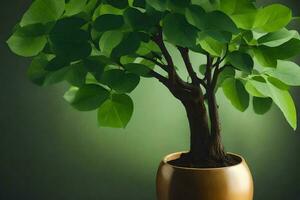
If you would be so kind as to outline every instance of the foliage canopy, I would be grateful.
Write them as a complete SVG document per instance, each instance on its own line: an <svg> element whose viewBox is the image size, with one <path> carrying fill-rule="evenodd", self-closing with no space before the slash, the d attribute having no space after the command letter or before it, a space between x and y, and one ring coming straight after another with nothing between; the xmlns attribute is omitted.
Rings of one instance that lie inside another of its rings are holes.
<svg viewBox="0 0 300 200"><path fill-rule="evenodd" d="M133 101L129 95L138 85L141 77L156 78L165 84L175 70L183 70L179 67L171 70L172 64L165 52L164 45L158 41L157 37L161 35L164 42L180 49L183 56L191 52L205 55L211 59L211 65L194 66L200 69L196 77L189 68L189 76L194 81L198 81L202 88L206 87L205 83L214 76L206 71L212 71L219 76L215 85L214 92L219 88L223 89L225 95L234 107L241 111L245 111L252 102L255 113L264 114L269 110L273 102L278 106L291 126L295 129L297 124L295 105L289 92L290 86L300 86L300 67L295 63L289 60L300 53L300 38L297 31L288 29L287 25L293 20L291 10L285 6L278 4L274 4L259 8L254 0L74 0L35 0L15 27L14 32L7 42L11 50L18 55L33 58L28 71L29 78L40 87L67 81L71 86L64 97L74 108L83 111L98 109L98 117L99 125L120 128L125 128L133 113ZM158 68L163 68L168 74L160 74Z"/></svg>

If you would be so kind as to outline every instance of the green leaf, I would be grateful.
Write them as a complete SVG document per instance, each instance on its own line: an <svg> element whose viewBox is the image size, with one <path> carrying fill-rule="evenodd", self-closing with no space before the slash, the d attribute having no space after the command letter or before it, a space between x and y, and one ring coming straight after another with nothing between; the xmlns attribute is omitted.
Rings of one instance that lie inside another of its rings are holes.
<svg viewBox="0 0 300 200"><path fill-rule="evenodd" d="M137 86L139 84L140 78L138 75L130 73L126 73L125 71L117 69L113 69L111 70L105 71L101 79L101 84L102 82L105 86L106 85L118 93L129 93L133 91Z"/></svg>
<svg viewBox="0 0 300 200"><path fill-rule="evenodd" d="M142 42L140 46L140 47L136 53L140 55L144 55L146 56L150 54L152 55L153 53L157 55L155 56L160 56L160 58L162 54L160 49L156 43L152 41L148 41L150 42L145 43L147 42Z"/></svg>
<svg viewBox="0 0 300 200"><path fill-rule="evenodd" d="M104 14L98 17L97 17L94 23L94 27L97 31L101 32L118 29L122 27L124 24L124 20L122 16L120 15L108 14Z"/></svg>
<svg viewBox="0 0 300 200"><path fill-rule="evenodd" d="M45 78L43 86L48 86L56 84L64 81L67 74L70 68L69 67L65 67L63 68L62 68L56 71L50 72L49 72Z"/></svg>
<svg viewBox="0 0 300 200"><path fill-rule="evenodd" d="M200 7L195 5L191 5L187 10L186 13L186 17L188 22L196 27L200 30L202 31L199 36L201 38L208 36L209 36L223 43L227 43L231 40L232 36L232 32L234 34L238 33L238 31L237 27L231 19L224 13L220 11L215 11L207 13Z"/></svg>
<svg viewBox="0 0 300 200"><path fill-rule="evenodd" d="M270 90L271 97L275 103L280 108L284 115L287 120L291 126L294 130L297 128L297 115L295 105L293 100L289 92L290 91L288 91L282 87L280 82L274 79L271 79L269 77L267 82Z"/></svg>
<svg viewBox="0 0 300 200"><path fill-rule="evenodd" d="M112 50L122 41L123 37L124 36L122 32L118 31L106 31L101 37L99 42L99 46L101 51L105 56L110 57Z"/></svg>
<svg viewBox="0 0 300 200"><path fill-rule="evenodd" d="M297 31L291 30L293 31L290 31L286 29L282 29L280 30L275 32L269 33L261 37L257 40L258 43L266 46L273 47L279 46L287 42L293 38L299 35Z"/></svg>
<svg viewBox="0 0 300 200"><path fill-rule="evenodd" d="M92 74L88 72L86 76L86 78L85 83L88 84L99 84L99 82Z"/></svg>
<svg viewBox="0 0 300 200"><path fill-rule="evenodd" d="M278 30L286 26L291 20L292 15L290 9L282 5L278 4L274 4L257 10L254 4L254 1L244 0L221 0L221 8L225 13L229 14L232 19L237 25L240 28L248 30L254 29L258 31L267 32L273 32Z"/></svg>
<svg viewBox="0 0 300 200"><path fill-rule="evenodd" d="M271 109L273 102L274 101L270 98L263 98L253 97L253 108L255 113L261 115L262 115L266 113Z"/></svg>
<svg viewBox="0 0 300 200"><path fill-rule="evenodd" d="M79 63L72 64L72 65L68 67L70 68L65 78L71 85L79 87L83 86L85 83L86 78L87 74L87 70L84 65L83 62L79 62Z"/></svg>
<svg viewBox="0 0 300 200"><path fill-rule="evenodd" d="M191 5L186 12L186 17L189 23L195 26L200 30L207 31L224 31L232 33L237 33L239 32L237 27L231 19L224 13L220 11L214 11L207 13L200 7L195 5Z"/></svg>
<svg viewBox="0 0 300 200"><path fill-rule="evenodd" d="M141 40L139 34L136 32L131 32L124 36L124 37L120 44L116 46L113 50L111 54L111 57L115 59L119 59L121 56L128 55L135 53L138 49L140 45Z"/></svg>
<svg viewBox="0 0 300 200"><path fill-rule="evenodd" d="M262 65L268 67L276 67L277 63L277 60L285 60L295 56L299 54L300 52L300 40L294 38L279 46L275 47L270 47L263 45L259 46L254 49L255 56Z"/></svg>
<svg viewBox="0 0 300 200"><path fill-rule="evenodd" d="M190 5L186 10L185 16L188 22L194 26L201 30L206 28L208 22L206 22L206 17L207 15L205 11L202 7L195 5Z"/></svg>
<svg viewBox="0 0 300 200"><path fill-rule="evenodd" d="M291 10L287 7L283 5L279 4L274 4L263 8L258 11L255 21L254 26L254 28L260 31L267 32L273 32L283 28L284 27L290 22L292 18L292 14Z"/></svg>
<svg viewBox="0 0 300 200"><path fill-rule="evenodd" d="M299 54L300 52L300 40L294 38L279 46L275 47L270 47L263 45L259 46L254 49L254 52L255 56L260 63L264 66L269 67L276 67L277 63L277 60L285 60L295 56Z"/></svg>
<svg viewBox="0 0 300 200"><path fill-rule="evenodd" d="M26 57L29 57L38 55L44 48L47 42L47 39L45 35L47 31L47 30L43 25L39 24L34 24L36 25L31 25L24 27L18 27L14 34L8 39L7 43L11 51L18 55Z"/></svg>
<svg viewBox="0 0 300 200"><path fill-rule="evenodd" d="M184 16L183 16L179 14L169 14L164 18L163 23L163 32L166 37L168 41L175 45L178 45L184 47L188 47L195 46L196 44L197 32L198 32L196 28L195 28L186 21Z"/></svg>
<svg viewBox="0 0 300 200"><path fill-rule="evenodd" d="M199 38L203 38L210 37L217 41L221 43L228 43L230 42L232 38L232 34L230 32L222 31L203 31L198 34Z"/></svg>
<svg viewBox="0 0 300 200"><path fill-rule="evenodd" d="M34 83L40 86L42 86L44 83L46 77L49 72L44 69L44 68L48 63L47 57L45 55L41 55L36 57L32 60L30 67L28 69L27 74L30 80Z"/></svg>
<svg viewBox="0 0 300 200"><path fill-rule="evenodd" d="M253 51L256 58L261 65L267 67L276 67L277 63L277 59L276 56L278 55L273 55L269 47L265 46L259 46L259 47L252 49L255 51Z"/></svg>
<svg viewBox="0 0 300 200"><path fill-rule="evenodd" d="M277 58L281 60L283 60L291 58L299 54L300 52L300 40L295 38L293 38L287 42L273 49L270 49L271 53L273 53L273 55L277 55Z"/></svg>
<svg viewBox="0 0 300 200"><path fill-rule="evenodd" d="M287 87L281 82L274 78L270 77L266 79L266 80L262 78L253 80L251 82L254 87L262 94L267 97L271 97L274 102L280 109L284 115L290 125L295 129L296 129L297 125L297 117L295 105Z"/></svg>
<svg viewBox="0 0 300 200"><path fill-rule="evenodd" d="M168 0L146 0L146 3L155 9L159 11L165 11L167 9L168 5Z"/></svg>
<svg viewBox="0 0 300 200"><path fill-rule="evenodd" d="M218 41L210 37L205 37L207 38L200 38L202 39L198 41L202 48L203 49L207 52L211 54L212 56L216 56L218 57L222 54L225 47L225 45Z"/></svg>
<svg viewBox="0 0 300 200"><path fill-rule="evenodd" d="M98 5L99 1L97 0L88 0L87 4L86 4L84 9L84 13L86 13L90 15L91 18L95 10L97 5Z"/></svg>
<svg viewBox="0 0 300 200"><path fill-rule="evenodd" d="M69 103L73 102L77 92L78 92L79 88L77 87L73 87L73 86L69 88L65 93L63 97L65 101L67 101Z"/></svg>
<svg viewBox="0 0 300 200"><path fill-rule="evenodd" d="M300 66L293 62L289 61L278 60L277 65L277 67L271 69L266 72L267 74L278 79L284 83L291 86L300 86Z"/></svg>
<svg viewBox="0 0 300 200"><path fill-rule="evenodd" d="M233 40L232 45L237 45L238 43L238 42L242 41L243 43L243 39L246 43L247 44L251 44L249 45L257 44L257 33L253 31L249 30L246 31L242 33L244 34L240 35L237 35ZM259 35L258 37L260 37Z"/></svg>
<svg viewBox="0 0 300 200"><path fill-rule="evenodd" d="M128 0L106 0L108 4L109 4L117 8L122 9L126 8L129 4L128 5Z"/></svg>
<svg viewBox="0 0 300 200"><path fill-rule="evenodd" d="M191 5L187 10L186 13L186 17L189 23L193 25L202 31L199 35L199 39L209 36L215 39L220 42L224 43L228 43L231 39L232 37L232 33L234 33L238 32L238 30L236 26L233 22L228 16L223 13L219 11L214 11L210 13L205 13L205 11L200 7L195 5Z"/></svg>
<svg viewBox="0 0 300 200"><path fill-rule="evenodd" d="M65 11L64 15L69 16L75 15L84 11L86 7L86 5L88 2L88 0L70 0L66 3L65 7Z"/></svg>
<svg viewBox="0 0 300 200"><path fill-rule="evenodd" d="M104 70L107 65L113 64L107 57L103 56L91 56L85 59L84 60L84 65L88 72L89 72L93 75L96 80L100 81L103 74Z"/></svg>
<svg viewBox="0 0 300 200"><path fill-rule="evenodd" d="M153 69L155 68L155 64L152 62L148 60L144 59L138 59L134 61L136 62L135 63L143 65L149 68L149 69ZM151 75L149 74L145 75L147 74L141 76L146 77L151 77Z"/></svg>
<svg viewBox="0 0 300 200"><path fill-rule="evenodd" d="M108 4L100 4L94 12L93 15L92 19L95 21L99 16L104 15L113 15L122 16L124 12L124 10L122 9L117 8L112 6Z"/></svg>
<svg viewBox="0 0 300 200"><path fill-rule="evenodd" d="M184 8L188 7L190 5L191 1L192 0L169 0L168 3L168 5L169 9L179 12L184 12Z"/></svg>
<svg viewBox="0 0 300 200"><path fill-rule="evenodd" d="M134 7L145 8L146 6L146 0L133 0L132 6L133 5Z"/></svg>
<svg viewBox="0 0 300 200"><path fill-rule="evenodd" d="M25 13L20 23L21 26L25 26L27 25L41 23L45 23L53 21L55 21L60 18L64 11L65 7L65 0L35 0L31 5L30 7Z"/></svg>
<svg viewBox="0 0 300 200"><path fill-rule="evenodd" d="M220 5L221 0L191 0L191 3L199 6L205 9L205 11L209 11L207 12L212 11L218 9Z"/></svg>
<svg viewBox="0 0 300 200"><path fill-rule="evenodd" d="M122 56L120 59L120 63L123 65L130 63L134 63L137 58L136 58L132 56Z"/></svg>
<svg viewBox="0 0 300 200"><path fill-rule="evenodd" d="M220 9L226 13L232 15L243 13L251 12L251 11L255 10L254 2L256 1L250 0L221 0L220 3Z"/></svg>
<svg viewBox="0 0 300 200"><path fill-rule="evenodd" d="M249 74L251 74L254 64L254 63L251 56L249 54L237 51L233 51L235 52L232 52L228 55L227 60L229 63L233 65L236 69L240 70Z"/></svg>
<svg viewBox="0 0 300 200"><path fill-rule="evenodd" d="M125 64L124 67L128 72L141 76L146 76L146 77L150 74L148 73L152 70L150 68L142 64L138 63L128 63L130 64Z"/></svg>
<svg viewBox="0 0 300 200"><path fill-rule="evenodd" d="M40 86L47 86L55 84L64 81L67 73L68 73L69 69L68 67L65 67L53 72L45 70L45 69L49 63L47 56L43 54L41 54L33 59L31 64L27 72L29 79L34 83Z"/></svg>
<svg viewBox="0 0 300 200"><path fill-rule="evenodd" d="M51 48L56 55L63 57L71 61L75 61L86 57L90 55L92 49L89 40L89 33L81 28L86 22L82 19L74 17L70 18L65 18L58 21L53 29L49 35L50 44Z"/></svg>
<svg viewBox="0 0 300 200"><path fill-rule="evenodd" d="M206 54L207 52L203 49L202 48L198 39L197 42L195 46L194 47L190 47L190 50L194 52L202 54Z"/></svg>
<svg viewBox="0 0 300 200"><path fill-rule="evenodd" d="M73 107L80 111L87 111L94 110L100 107L109 97L109 92L104 88L98 85L94 84L87 84L76 90L76 89L71 88L71 90L67 91L65 95L64 96L65 100L69 102Z"/></svg>
<svg viewBox="0 0 300 200"><path fill-rule="evenodd" d="M45 70L50 71L55 71L60 69L69 65L70 63L66 58L58 56L55 57L49 61L49 63L45 66Z"/></svg>
<svg viewBox="0 0 300 200"><path fill-rule="evenodd" d="M133 112L133 102L131 98L127 95L123 94L113 94L110 99L103 103L101 107L99 108L98 113L98 121L99 125L103 127L124 128L126 127L132 116Z"/></svg>
<svg viewBox="0 0 300 200"><path fill-rule="evenodd" d="M199 70L200 74L205 75L207 66L206 64L202 64L199 66Z"/></svg>
<svg viewBox="0 0 300 200"><path fill-rule="evenodd" d="M224 93L227 98L231 103L234 107L243 112L248 108L249 104L249 95L245 89L243 84L240 80L232 78L228 78L223 82L222 87Z"/></svg>
<svg viewBox="0 0 300 200"><path fill-rule="evenodd" d="M162 19L166 14L166 12L161 12L156 10L148 4L147 3L145 10L147 14L149 17L150 20L151 18L152 23L156 25L159 24L161 25L161 21ZM154 30L155 32L155 29Z"/></svg>
<svg viewBox="0 0 300 200"><path fill-rule="evenodd" d="M244 13L236 14L231 16L232 19L239 28L247 30L251 30L252 29L255 22L256 17L257 13L257 11L255 10Z"/></svg>
<svg viewBox="0 0 300 200"><path fill-rule="evenodd" d="M250 30L251 30L254 24L257 13L257 9L255 8L254 1L248 0L222 0L220 6L221 10L228 14L238 27L243 29Z"/></svg>
<svg viewBox="0 0 300 200"><path fill-rule="evenodd" d="M152 26L150 18L144 13L137 9L133 8L129 8L125 10L124 15L125 21L127 21L127 22L133 30L138 31L148 31Z"/></svg>
<svg viewBox="0 0 300 200"><path fill-rule="evenodd" d="M246 84L246 88L250 88L251 89L247 90L252 96L264 98L265 97L269 97L269 91L268 86L264 77L262 76L253 76L251 79L247 80ZM248 85L249 83L249 87Z"/></svg>
<svg viewBox="0 0 300 200"><path fill-rule="evenodd" d="M7 42L10 49L12 51L16 54L20 56L28 57L35 56L40 52L42 51L45 46L47 42L47 40L45 36L35 37L26 37L26 38L13 35L14 36L11 36Z"/></svg>
<svg viewBox="0 0 300 200"><path fill-rule="evenodd" d="M151 37L148 33L140 31L141 32L137 32L141 41L141 42L145 42L146 43L150 41Z"/></svg>
<svg viewBox="0 0 300 200"><path fill-rule="evenodd" d="M220 86L221 88L221 86L226 79L231 78L235 78L235 73L236 75L234 68L230 67L226 67L226 68L222 70L222 71L219 75L218 80L216 86L217 90Z"/></svg>
<svg viewBox="0 0 300 200"><path fill-rule="evenodd" d="M246 91L247 91L251 96L260 98L264 98L268 97L266 96L260 92L259 91L254 85L255 85L257 84L253 83L253 80L248 80L245 84Z"/></svg>
<svg viewBox="0 0 300 200"><path fill-rule="evenodd" d="M152 54L150 47L149 49L147 43L141 42L141 44L139 48L136 52L137 55L141 56L145 56L152 55Z"/></svg>

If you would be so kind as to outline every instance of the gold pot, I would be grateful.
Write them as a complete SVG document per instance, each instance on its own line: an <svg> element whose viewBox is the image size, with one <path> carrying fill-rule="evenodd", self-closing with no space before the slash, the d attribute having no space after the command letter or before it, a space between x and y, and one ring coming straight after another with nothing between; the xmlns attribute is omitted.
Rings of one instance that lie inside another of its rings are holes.
<svg viewBox="0 0 300 200"><path fill-rule="evenodd" d="M157 174L157 196L158 200L253 200L253 180L249 169L245 161L240 155L230 154L230 155L241 161L237 165L219 168L189 168L173 166L166 162L179 158L183 152L178 152L169 155L164 158L159 167Z"/></svg>

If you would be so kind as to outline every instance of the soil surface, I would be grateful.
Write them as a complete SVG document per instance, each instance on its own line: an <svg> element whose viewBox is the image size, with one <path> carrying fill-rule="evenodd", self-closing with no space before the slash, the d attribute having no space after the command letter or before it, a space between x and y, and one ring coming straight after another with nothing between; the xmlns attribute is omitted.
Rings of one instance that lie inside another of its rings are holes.
<svg viewBox="0 0 300 200"><path fill-rule="evenodd" d="M217 168L233 166L239 164L241 161L241 159L235 156L233 156L229 154L226 155L224 160L214 160L212 159L200 160L196 162L191 160L188 155L189 154L182 154L180 158L174 160L168 161L169 164L175 166L179 167L194 168Z"/></svg>

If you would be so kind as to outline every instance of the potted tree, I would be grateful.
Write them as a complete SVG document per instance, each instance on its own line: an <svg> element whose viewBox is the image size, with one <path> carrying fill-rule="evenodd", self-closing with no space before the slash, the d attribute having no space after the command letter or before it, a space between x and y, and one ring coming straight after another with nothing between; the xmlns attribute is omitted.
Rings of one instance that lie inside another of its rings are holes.
<svg viewBox="0 0 300 200"><path fill-rule="evenodd" d="M290 9L280 4L274 4L259 8L253 0L88 0L35 0L15 27L14 32L7 42L11 50L18 55L33 58L28 71L29 78L41 87L65 81L72 85L64 97L73 107L81 111L88 111L98 109L98 125L106 127L125 128L133 113L133 102L129 95L139 84L141 77L157 79L185 107L190 127L190 151L170 154L164 158L160 165L157 176L157 195L159 200L199 199L204 200L251 200L253 196L253 187L252 178L246 163L241 156L225 152L222 144L217 102L215 94L220 87L227 98L235 108L243 112L252 104L255 112L259 114L265 114L274 102L282 112L290 125L296 130L296 109L289 91L290 87L300 85L300 69L297 64L287 60L300 53L300 37L296 30L289 30L285 27L294 19ZM175 66L171 51L179 51L185 66ZM201 65L196 67L190 59L191 55L201 61ZM180 72L184 70L188 73L186 78Z"/></svg>

